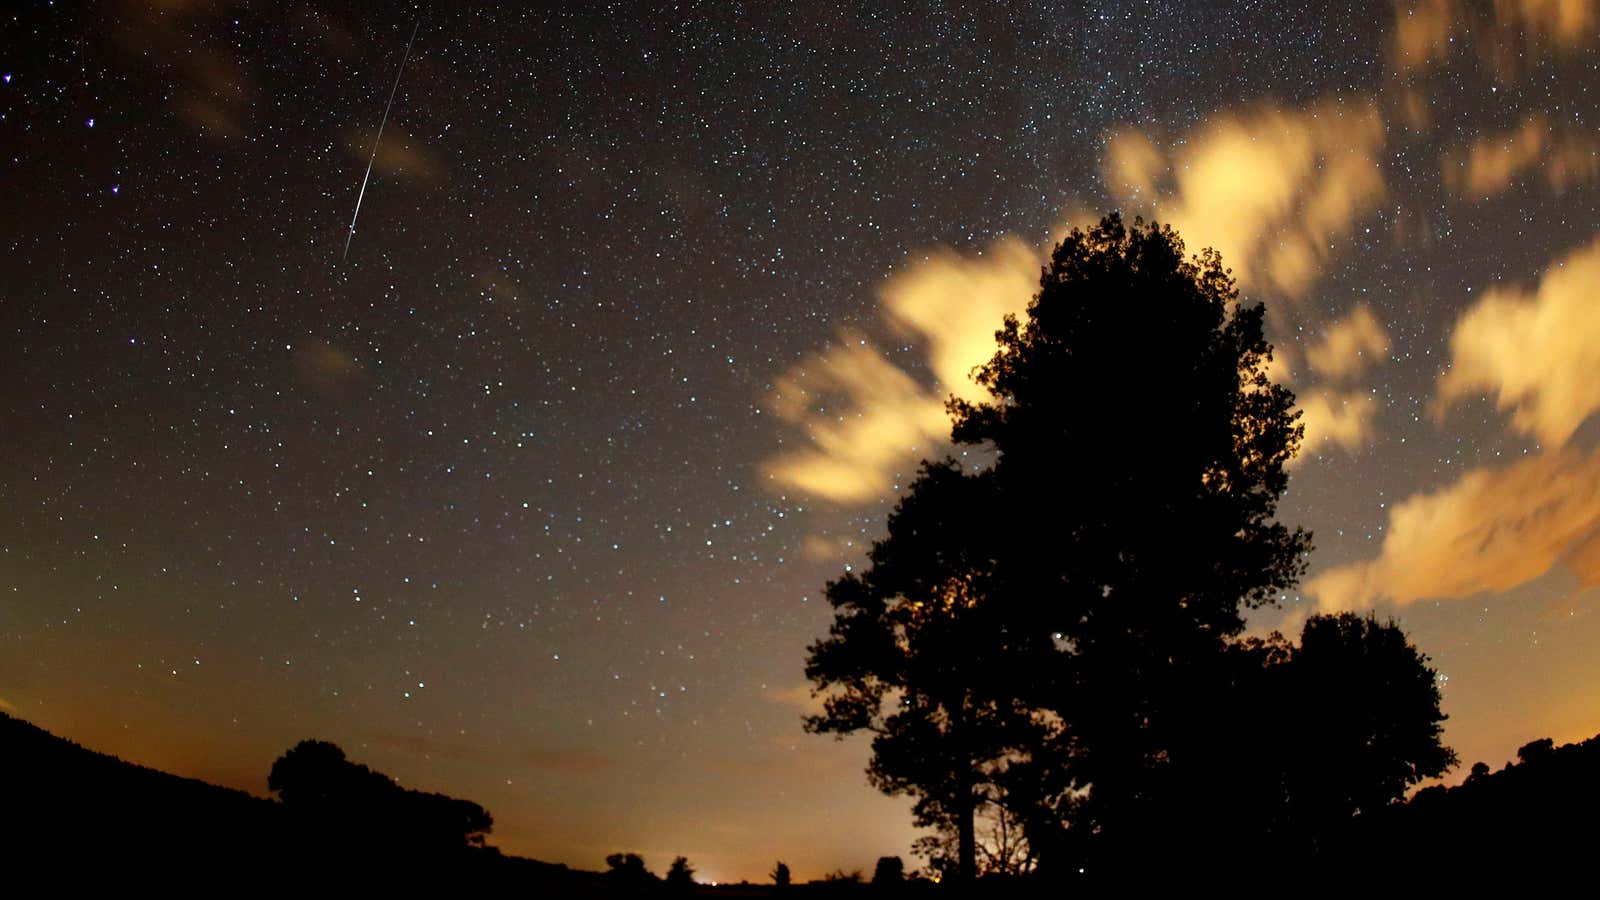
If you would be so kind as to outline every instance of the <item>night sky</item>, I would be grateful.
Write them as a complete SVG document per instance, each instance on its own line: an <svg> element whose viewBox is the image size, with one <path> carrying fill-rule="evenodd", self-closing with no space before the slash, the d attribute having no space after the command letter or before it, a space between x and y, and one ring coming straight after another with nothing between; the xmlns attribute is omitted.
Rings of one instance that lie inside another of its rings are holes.
<svg viewBox="0 0 1600 900"><path fill-rule="evenodd" d="M597 870L608 852L638 851L655 870L684 853L706 880L762 880L780 857L803 879L910 851L909 805L865 784L866 744L803 734L805 648L829 623L822 585L862 556L919 458L944 452L943 396L976 391L964 373L987 357L1000 316L1026 304L1051 239L1111 208L1173 222L1194 250L1215 245L1267 317L1308 429L1281 516L1316 533L1310 579L1252 626L1291 629L1319 607L1395 615L1440 670L1451 745L1497 767L1531 738L1581 739L1600 731L1600 308L1600 17L1595 0L1388 3L722 4L648 11L641 5L358 4L20 0L0 16L0 708L99 750L262 794L271 761L300 738L321 737L408 785L475 799L495 814L494 842L508 851ZM421 23L375 157L347 262L340 256L388 94L417 21Z"/></svg>

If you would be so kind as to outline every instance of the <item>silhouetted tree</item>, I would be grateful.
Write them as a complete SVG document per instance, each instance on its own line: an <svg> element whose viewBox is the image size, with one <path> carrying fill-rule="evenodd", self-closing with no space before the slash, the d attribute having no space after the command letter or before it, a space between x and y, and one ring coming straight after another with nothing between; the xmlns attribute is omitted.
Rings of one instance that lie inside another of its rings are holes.
<svg viewBox="0 0 1600 900"><path fill-rule="evenodd" d="M1227 677L1215 664L1243 626L1243 609L1273 602L1302 575L1311 537L1274 520L1278 499L1288 483L1284 468L1303 435L1291 392L1266 376L1272 352L1263 332L1263 307L1240 305L1235 282L1212 250L1186 259L1183 242L1171 229L1136 221L1130 229L1114 214L1088 232L1075 230L1055 249L1024 322L1009 316L997 336L999 351L975 376L993 398L985 402L951 401L954 440L993 451L992 502L984 521L999 533L989 596L1017 630L1058 635L1060 651L1042 676L1012 672L1017 683L1038 688L1031 701L1060 717L1075 784L1092 788L1069 810L1078 824L1110 839L1148 837L1154 823L1172 823L1169 784L1196 734L1184 733L1182 710L1198 694L1214 693Z"/></svg>
<svg viewBox="0 0 1600 900"><path fill-rule="evenodd" d="M1054 652L1048 637L1009 630L997 607L983 602L990 555L983 513L991 491L983 475L969 475L949 461L926 464L888 520L888 536L872 545L868 570L849 574L827 585L826 594L836 613L829 636L810 646L805 674L825 696L824 713L806 718L807 731L841 735L865 729L873 734L869 780L886 794L910 794L916 823L957 835L957 877L970 879L975 871L975 812L990 781L1023 749L1039 742L1038 723L1014 697L1007 681L1019 654Z"/></svg>
<svg viewBox="0 0 1600 900"><path fill-rule="evenodd" d="M1332 616L1314 616L1305 623L1299 646L1289 656L1287 677L1292 705L1287 710L1297 721L1296 745L1289 756L1295 767L1288 781L1292 815L1306 823L1338 823L1358 814L1370 815L1403 798L1407 790L1422 780L1442 775L1457 762L1454 752L1441 743L1444 718L1436 673L1397 625L1349 613Z"/></svg>
<svg viewBox="0 0 1600 900"><path fill-rule="evenodd" d="M898 856L887 856L878 858L871 883L879 887L895 887L901 885L905 880L905 872L903 860Z"/></svg>
<svg viewBox="0 0 1600 900"><path fill-rule="evenodd" d="M791 874L788 866L782 861L778 861L770 876L777 887L785 888L791 885Z"/></svg>
<svg viewBox="0 0 1600 900"><path fill-rule="evenodd" d="M608 870L607 875L620 890L627 893L641 892L656 884L660 879L648 870L642 857L637 854L620 852L606 856Z"/></svg>
<svg viewBox="0 0 1600 900"><path fill-rule="evenodd" d="M304 831L324 840L391 852L435 853L482 845L494 822L488 812L472 801L405 789L383 774L348 760L340 748L326 741L302 741L274 762L268 777L268 789L278 794L285 808Z"/></svg>
<svg viewBox="0 0 1600 900"><path fill-rule="evenodd" d="M1032 872L1037 861L1026 834L1021 816L1012 809L1010 796L1000 783L988 784L975 813L976 833L976 875L981 876L1018 876ZM928 861L929 868L944 878L957 878L958 866L959 836L948 829L940 829L935 834L918 838L913 845L913 851ZM1016 776L1027 768L1028 762L1022 761L1011 764L997 782L1016 783Z"/></svg>
<svg viewBox="0 0 1600 900"><path fill-rule="evenodd" d="M692 893L695 883L693 878L694 870L690 865L686 857L678 856L673 861L665 878L665 885L670 891L680 894Z"/></svg>
<svg viewBox="0 0 1600 900"><path fill-rule="evenodd" d="M1294 843L1399 798L1408 786L1446 770L1455 758L1439 741L1441 716L1433 673L1398 628L1354 617L1313 617L1297 648L1281 639L1242 640L1245 611L1277 602L1305 571L1311 535L1275 520L1302 431L1291 392L1269 380L1263 306L1241 304L1235 282L1213 250L1191 258L1172 229L1111 216L1087 232L1075 230L1055 249L1024 319L1007 317L997 335L998 351L975 373L989 400L950 400L953 441L975 447L983 464L925 463L869 554L870 566L827 585L835 617L828 637L810 646L806 672L826 704L806 725L812 732L873 732L869 777L881 791L913 795L916 823L955 839L957 877L971 880L977 865L976 811L990 798L1004 797L1005 826L1022 826L1026 858L1063 873L1088 858L1131 866L1155 845L1166 854L1213 861L1235 838L1272 836Z"/></svg>
<svg viewBox="0 0 1600 900"><path fill-rule="evenodd" d="M993 465L969 475L952 462L928 463L889 521L889 536L871 549L871 568L828 585L836 616L829 638L812 646L806 673L828 696L826 714L807 722L812 731L875 731L870 775L881 790L915 795L919 825L954 826L961 876L971 878L976 858L974 815L980 796L1015 762L1032 759L1032 785L1048 792L1023 819L1039 825L1053 815L1087 831L1114 836L1149 823L1184 744L1175 710L1218 677L1213 662L1243 627L1241 607L1270 603L1302 573L1310 536L1273 521L1285 469L1301 438L1291 393L1268 380L1262 307L1241 307L1234 283L1213 251L1190 260L1172 230L1136 222L1130 230L1113 214L1087 233L1075 230L1055 249L1024 322L1008 316L997 336L999 351L975 376L993 399L984 403L951 400L954 439L992 453ZM880 706L891 693L898 701L886 715Z"/></svg>
<svg viewBox="0 0 1600 900"><path fill-rule="evenodd" d="M1523 763L1540 764L1552 758L1555 751L1554 740L1548 737L1529 742L1517 750L1518 759Z"/></svg>

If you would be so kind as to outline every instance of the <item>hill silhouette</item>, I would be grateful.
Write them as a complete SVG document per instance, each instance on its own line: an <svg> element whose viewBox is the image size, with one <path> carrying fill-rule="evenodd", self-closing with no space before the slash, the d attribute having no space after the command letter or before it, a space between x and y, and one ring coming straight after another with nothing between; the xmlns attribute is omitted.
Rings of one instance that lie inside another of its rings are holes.
<svg viewBox="0 0 1600 900"><path fill-rule="evenodd" d="M1535 879L1571 877L1584 883L1592 880L1590 861L1600 833L1600 739L1600 735L1581 742L1558 746L1549 738L1529 742L1518 749L1518 760L1496 771L1479 761L1462 784L1451 787L1439 785L1420 790L1406 803L1390 807L1367 826L1354 831L1346 857L1368 861L1365 867L1378 873L1421 876L1448 883L1467 883L1488 875Z"/></svg>
<svg viewBox="0 0 1600 900"><path fill-rule="evenodd" d="M183 894L282 891L286 893L393 890L407 895L435 886L456 892L465 889L535 888L543 897L607 896L607 887L599 874L502 854L493 847L466 847L454 854L391 854L353 834L346 840L329 840L324 830L308 829L280 802L141 766L84 747L0 712L0 858L22 862L68 892L105 885L157 886Z"/></svg>
<svg viewBox="0 0 1600 900"><path fill-rule="evenodd" d="M391 853L367 839L330 840L326 828L306 828L282 802L137 765L84 747L0 712L0 858L70 894L93 888L159 887L172 893L403 894L513 890L543 897L600 898L675 894L665 882L647 873L635 880L597 873L502 854L496 848L470 845L449 853L418 853L412 844ZM1549 738L1528 743L1499 772L1477 763L1465 782L1453 787L1433 786L1356 823L1321 853L1316 872L1278 872L1320 879L1322 884L1465 884L1487 875L1506 876L1528 869L1548 877L1580 873L1600 831L1593 811L1600 806L1600 741L1597 737L1558 747ZM768 885L692 885L694 895L722 897L885 896L884 886L839 878L784 888ZM975 886L985 895L1018 897L1051 894L1047 883L992 877ZM923 880L892 891L895 896L945 896L950 892ZM1118 888L1090 878L1079 885L1091 894ZM1225 885L1242 872L1217 872L1213 883Z"/></svg>

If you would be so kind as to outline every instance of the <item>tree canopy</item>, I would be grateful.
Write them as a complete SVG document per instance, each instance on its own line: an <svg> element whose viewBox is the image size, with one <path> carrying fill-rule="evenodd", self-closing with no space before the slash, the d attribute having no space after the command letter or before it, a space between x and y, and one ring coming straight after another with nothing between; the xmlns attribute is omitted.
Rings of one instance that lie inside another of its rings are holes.
<svg viewBox="0 0 1600 900"><path fill-rule="evenodd" d="M1399 631L1356 619L1312 619L1297 650L1282 641L1242 641L1246 611L1279 601L1304 573L1312 536L1275 518L1303 432L1290 390L1269 379L1263 306L1242 304L1234 279L1213 250L1190 257L1172 229L1112 215L1088 231L1075 230L1053 251L1025 316L1001 322L995 355L974 373L988 400L950 400L953 442L969 448L968 461L925 462L860 573L849 572L826 587L835 615L828 636L810 646L805 671L826 705L805 723L815 733L873 732L869 777L884 792L911 794L917 823L957 835L958 875L976 874L976 810L992 802L1026 831L1026 859L1093 852L1108 860L1175 839L1197 790L1238 758L1258 759L1269 742L1243 745L1292 682L1325 687L1344 677L1367 693L1405 685L1404 696L1364 718L1352 709L1292 725L1297 738L1367 751L1330 781L1293 783L1295 808L1330 817L1368 808L1454 762L1440 743L1438 699L1431 672ZM1287 820L1291 777L1254 777L1262 802L1251 808L1261 830ZM1222 720L1237 720L1229 735L1217 734Z"/></svg>
<svg viewBox="0 0 1600 900"><path fill-rule="evenodd" d="M445 852L469 846L481 846L494 823L490 814L474 802L438 794L405 789L385 775L348 760L340 747L326 741L306 740L296 745L274 762L268 778L268 789L278 794L286 810L311 831L328 839L398 852Z"/></svg>

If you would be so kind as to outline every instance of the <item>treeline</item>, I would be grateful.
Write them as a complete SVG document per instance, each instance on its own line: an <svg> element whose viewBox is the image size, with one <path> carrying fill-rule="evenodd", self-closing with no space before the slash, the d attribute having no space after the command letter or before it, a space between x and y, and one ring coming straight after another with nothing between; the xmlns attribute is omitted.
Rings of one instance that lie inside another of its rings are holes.
<svg viewBox="0 0 1600 900"><path fill-rule="evenodd" d="M1600 735L1581 742L1557 746L1550 737L1525 744L1517 752L1518 759L1496 772L1483 762L1475 763L1465 781L1455 787L1435 786L1418 791L1405 805L1392 807L1363 827L1355 829L1342 856L1362 869L1463 884L1490 875L1513 874L1528 881L1576 875L1588 881L1600 833Z"/></svg>

